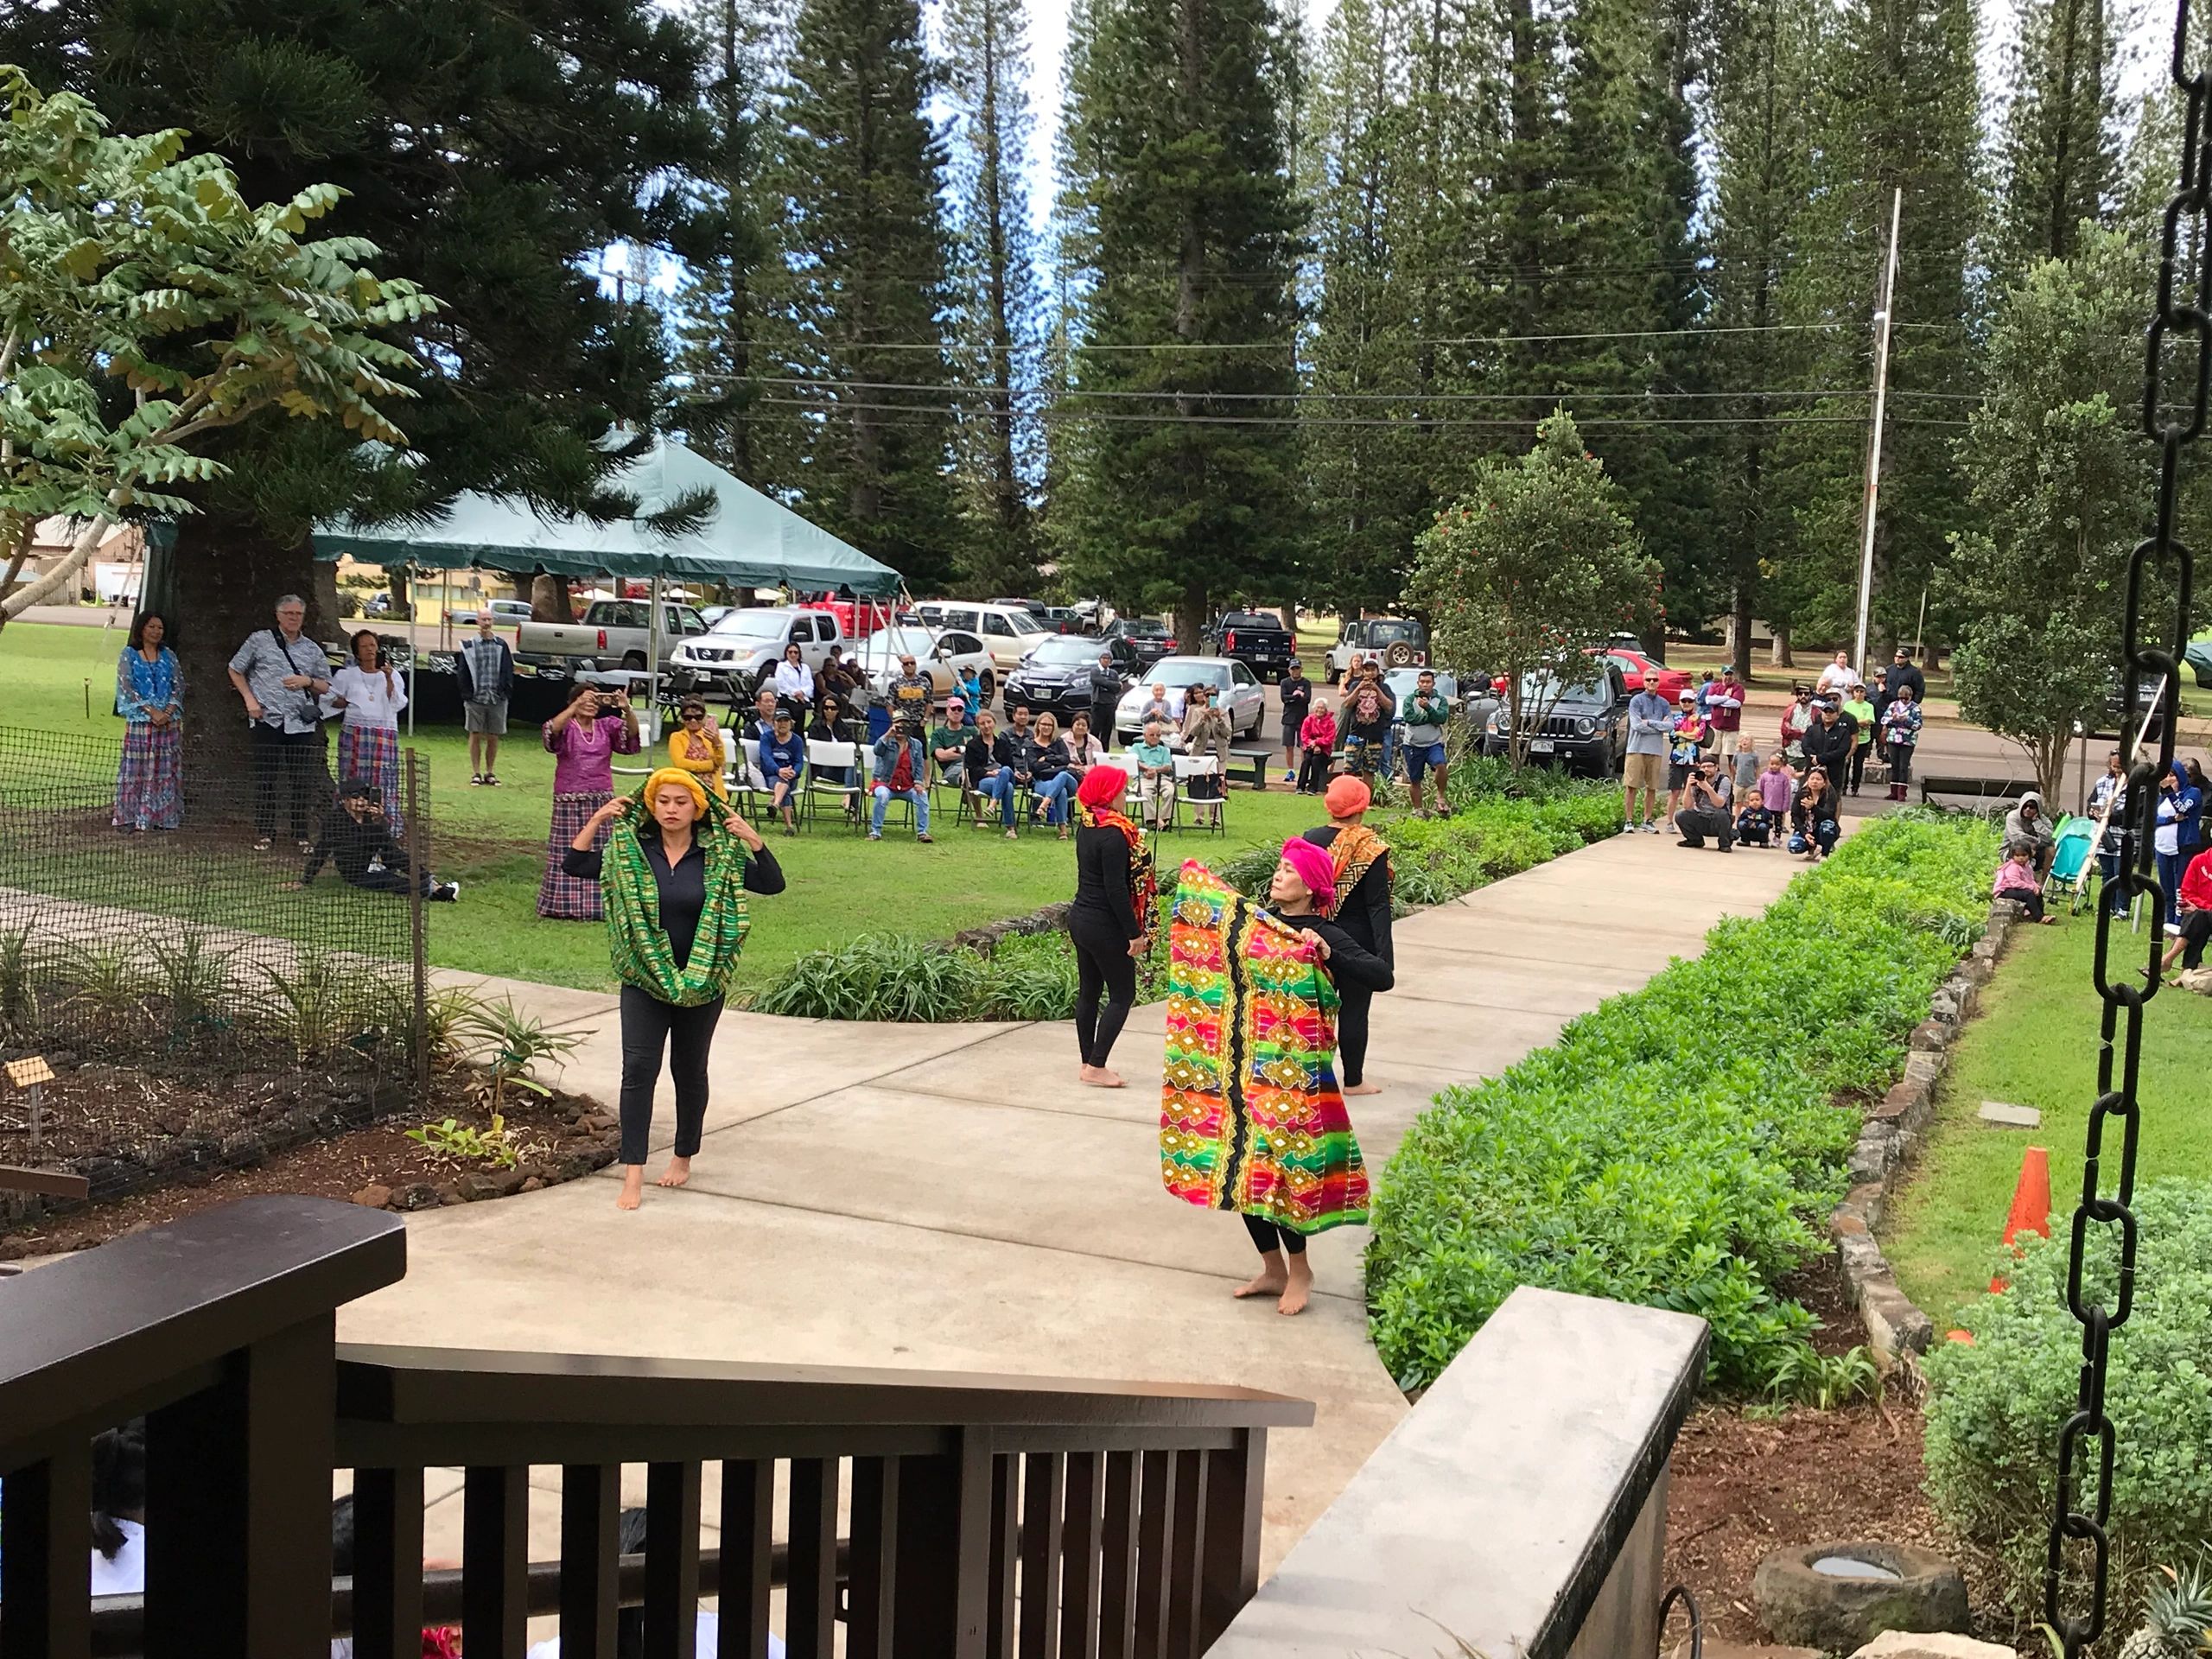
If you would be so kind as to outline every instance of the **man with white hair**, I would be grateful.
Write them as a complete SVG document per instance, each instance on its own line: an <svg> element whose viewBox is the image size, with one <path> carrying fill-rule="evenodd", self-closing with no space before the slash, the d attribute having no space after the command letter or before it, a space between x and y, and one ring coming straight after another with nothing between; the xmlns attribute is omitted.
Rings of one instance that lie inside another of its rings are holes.
<svg viewBox="0 0 2212 1659"><path fill-rule="evenodd" d="M330 667L324 652L302 634L307 607L300 595L287 594L275 604L276 626L251 634L228 663L228 678L242 699L251 727L256 850L269 851L282 823L303 853L310 849L318 809L328 800L327 764L318 699L329 689Z"/></svg>

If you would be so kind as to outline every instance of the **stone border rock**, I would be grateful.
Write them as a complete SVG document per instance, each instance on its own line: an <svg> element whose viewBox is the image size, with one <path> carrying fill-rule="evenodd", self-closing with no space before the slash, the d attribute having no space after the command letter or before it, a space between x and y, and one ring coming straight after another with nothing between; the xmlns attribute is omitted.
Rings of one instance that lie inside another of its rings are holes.
<svg viewBox="0 0 2212 1659"><path fill-rule="evenodd" d="M1879 1103L1868 1110L1848 1163L1849 1190L1830 1217L1829 1228L1848 1300L1861 1316L1872 1350L1886 1363L1907 1353L1925 1353L1936 1336L1934 1320L1904 1294L1874 1237L1891 1191L1918 1150L1936 1113L1936 1090L1960 1028L1975 1009L1980 988L1988 982L2013 926L2024 912L2016 900L1993 901L1981 936L1931 995L1929 1016L1912 1031L1903 1075Z"/></svg>

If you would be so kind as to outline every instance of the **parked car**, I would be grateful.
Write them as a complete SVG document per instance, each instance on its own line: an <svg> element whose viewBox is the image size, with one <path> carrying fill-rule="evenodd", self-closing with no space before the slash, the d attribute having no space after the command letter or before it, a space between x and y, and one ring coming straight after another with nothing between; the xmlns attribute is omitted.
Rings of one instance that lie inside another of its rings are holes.
<svg viewBox="0 0 2212 1659"><path fill-rule="evenodd" d="M1225 611L1204 633L1202 649L1245 663L1263 683L1272 683L1284 677L1296 658L1296 637L1274 615L1260 612Z"/></svg>
<svg viewBox="0 0 2212 1659"><path fill-rule="evenodd" d="M512 599L494 599L486 602L480 609L490 611L496 626L525 623L532 620L533 612L531 603ZM474 627L480 612L476 609L450 611L448 616L456 627ZM365 614L378 616L391 615L393 609L388 594L378 594L365 611ZM378 601L383 601L381 609L378 606Z"/></svg>
<svg viewBox="0 0 2212 1659"><path fill-rule="evenodd" d="M1530 760L1560 764L1592 776L1603 777L1618 772L1625 747L1629 693L1620 668L1608 658L1586 681L1566 686L1549 675L1526 676L1521 690L1523 712L1536 711L1541 717L1528 747ZM1483 739L1483 753L1500 756L1507 752L1511 736L1510 705L1501 704L1491 715Z"/></svg>
<svg viewBox="0 0 2212 1659"><path fill-rule="evenodd" d="M900 672L900 656L912 653L917 663L917 671L930 678L933 696L940 699L953 691L959 672L971 667L976 671L986 705L992 699L996 682L995 663L978 636L963 630L937 630L918 624L880 628L857 645L851 658L860 665L872 691L880 696Z"/></svg>
<svg viewBox="0 0 2212 1659"><path fill-rule="evenodd" d="M608 600L592 602L578 623L550 623L528 620L528 607L518 622L515 647L516 656L552 658L593 658L601 665L641 670L647 665L650 648L648 632L652 607L650 601ZM707 625L691 606L664 601L661 631L661 660L672 661L677 641L707 632ZM518 602L493 601L492 606Z"/></svg>
<svg viewBox="0 0 2212 1659"><path fill-rule="evenodd" d="M1355 658L1376 658L1387 667L1417 665L1428 662L1428 639L1424 624L1408 618L1372 617L1347 620L1343 625L1338 641L1325 654L1325 675L1328 684L1340 685Z"/></svg>
<svg viewBox="0 0 2212 1659"><path fill-rule="evenodd" d="M1217 704L1229 713L1233 738L1244 738L1259 733L1265 715L1265 694L1249 668L1241 662L1219 657L1176 656L1163 658L1145 670L1122 699L1116 714L1116 742L1123 747L1141 736L1139 716L1155 683L1166 687L1172 712L1180 720L1184 693L1192 685L1203 683L1214 687Z"/></svg>
<svg viewBox="0 0 2212 1659"><path fill-rule="evenodd" d="M740 608L723 617L711 630L677 645L666 660L672 673L689 675L693 683L723 690L740 701L751 697L763 673L771 673L789 644L798 643L809 667L820 668L832 645L847 644L837 617L829 611L796 607Z"/></svg>
<svg viewBox="0 0 2212 1659"><path fill-rule="evenodd" d="M738 607L727 605L715 605L701 608L700 614L710 631L726 616L731 613Z"/></svg>
<svg viewBox="0 0 2212 1659"><path fill-rule="evenodd" d="M1164 620L1144 617L1118 617L1104 628L1100 637L1107 640L1124 639L1135 653L1141 671L1164 657L1176 652L1180 646Z"/></svg>
<svg viewBox="0 0 2212 1659"><path fill-rule="evenodd" d="M1052 711L1064 722L1075 714L1090 712L1090 676L1102 650L1111 654L1125 689L1141 670L1135 649L1126 639L1106 640L1074 635L1058 635L1047 638L1035 644L1006 681L1006 703L1009 709L1017 703L1026 704L1034 712Z"/></svg>
<svg viewBox="0 0 2212 1659"><path fill-rule="evenodd" d="M1622 671L1624 681L1631 697L1648 685L1672 703L1690 683L1688 673L1669 669L1643 654L1640 649L1625 649L1613 644L1605 647L1594 649L1588 654L1609 658Z"/></svg>
<svg viewBox="0 0 2212 1659"><path fill-rule="evenodd" d="M992 657L1001 678L1017 666L1027 650L1051 631L1024 601L982 603L955 601L928 601L917 607L922 622L926 626L976 634Z"/></svg>

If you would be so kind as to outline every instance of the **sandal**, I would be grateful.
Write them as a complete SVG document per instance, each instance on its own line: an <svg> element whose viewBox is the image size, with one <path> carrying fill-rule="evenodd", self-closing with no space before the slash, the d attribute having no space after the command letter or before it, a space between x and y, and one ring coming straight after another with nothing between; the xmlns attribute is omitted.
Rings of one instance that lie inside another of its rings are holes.
<svg viewBox="0 0 2212 1659"><path fill-rule="evenodd" d="M253 842L253 850L259 852L266 852L271 850L272 840L268 836L260 836Z"/></svg>
<svg viewBox="0 0 2212 1659"><path fill-rule="evenodd" d="M472 773L469 782L472 786L481 786L486 780L482 774Z"/></svg>
<svg viewBox="0 0 2212 1659"><path fill-rule="evenodd" d="M487 772L483 779L483 783L487 786L500 786L500 781L496 775Z"/></svg>

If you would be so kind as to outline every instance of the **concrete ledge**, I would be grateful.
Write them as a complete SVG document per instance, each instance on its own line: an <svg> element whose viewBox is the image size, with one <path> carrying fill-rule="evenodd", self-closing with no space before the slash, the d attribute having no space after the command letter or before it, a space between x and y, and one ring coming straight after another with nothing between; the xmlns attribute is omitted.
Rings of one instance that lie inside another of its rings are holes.
<svg viewBox="0 0 2212 1659"><path fill-rule="evenodd" d="M1708 1332L1699 1318L1525 1287L1516 1290L1362 1468L1209 1653L1211 1659L1338 1659L1354 1654L1524 1656L1530 1659L1656 1651L1666 1472L1673 1444L1702 1375Z"/></svg>

